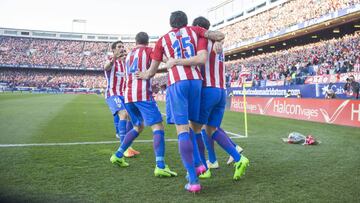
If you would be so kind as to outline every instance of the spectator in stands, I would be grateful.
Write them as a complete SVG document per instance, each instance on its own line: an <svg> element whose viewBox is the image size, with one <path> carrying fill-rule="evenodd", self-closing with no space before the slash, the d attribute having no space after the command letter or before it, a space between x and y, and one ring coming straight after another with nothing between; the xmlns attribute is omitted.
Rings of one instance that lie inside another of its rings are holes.
<svg viewBox="0 0 360 203"><path fill-rule="evenodd" d="M346 79L347 83L345 84L344 89L346 91L350 94L352 93L353 97L356 99L360 98L359 97L359 91L360 87L359 82L357 82L356 83L355 78L352 74L350 77Z"/></svg>
<svg viewBox="0 0 360 203"><path fill-rule="evenodd" d="M248 40L271 33L277 32L299 23L320 17L324 15L350 6L360 2L359 0L316 0L318 1L310 0L292 0L290 1L286 1L278 6L277 6L241 20L225 27L221 28L220 31L226 34L226 39L224 45L226 48Z"/></svg>
<svg viewBox="0 0 360 203"><path fill-rule="evenodd" d="M336 95L333 89L332 90L333 83L329 83L329 85L328 85L326 90L325 91L325 99L332 99L336 98Z"/></svg>
<svg viewBox="0 0 360 203"><path fill-rule="evenodd" d="M355 33L352 35L347 35L341 38L328 40L302 46L299 46L284 50L271 53L266 53L250 57L226 62L226 68L228 73L231 73L231 81L235 81L238 77L239 71L243 65L250 70L250 78L257 81L266 80L284 80L285 85L296 84L303 84L306 77L312 75L335 74L343 72L348 72L352 70L357 71L360 69L360 60L358 56L360 55L360 49L357 47L360 42L360 33ZM341 48L343 47L348 47L345 49Z"/></svg>
<svg viewBox="0 0 360 203"><path fill-rule="evenodd" d="M325 93L325 99L332 99L336 98L336 96L334 90L330 89L327 89Z"/></svg>

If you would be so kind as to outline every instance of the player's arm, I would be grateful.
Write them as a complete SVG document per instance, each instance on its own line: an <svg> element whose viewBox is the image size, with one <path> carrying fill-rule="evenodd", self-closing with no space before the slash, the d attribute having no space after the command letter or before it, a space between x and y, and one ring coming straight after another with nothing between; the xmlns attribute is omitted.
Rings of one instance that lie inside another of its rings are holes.
<svg viewBox="0 0 360 203"><path fill-rule="evenodd" d="M147 71L135 73L135 77L138 79L142 79L146 80L149 79L154 76L157 72L159 68L160 63L164 60L164 50L162 46L162 38L160 38L157 42L152 53L151 52L151 57L152 61L151 62L150 67Z"/></svg>
<svg viewBox="0 0 360 203"><path fill-rule="evenodd" d="M200 38L199 38L197 46L198 50L196 55L186 59L182 58L175 59L173 58L169 58L165 65L166 68L169 69L176 65L193 66L197 66L204 65L206 62L208 53L207 52L208 39L202 37Z"/></svg>
<svg viewBox="0 0 360 203"><path fill-rule="evenodd" d="M158 68L157 73L164 73L168 72L168 68L167 70L166 66L163 66L163 68ZM168 60L168 57L167 57L164 55L163 54L162 61L165 65Z"/></svg>
<svg viewBox="0 0 360 203"><path fill-rule="evenodd" d="M169 58L165 65L166 68L169 69L176 65L193 66L205 65L207 58L207 51L205 50L201 50L199 51L198 51L197 55L194 56L187 59L182 59L184 58L179 59Z"/></svg>
<svg viewBox="0 0 360 203"><path fill-rule="evenodd" d="M223 52L223 45L224 41L222 40L220 41L215 41L213 47L213 51L214 49L215 53L220 54Z"/></svg>
<svg viewBox="0 0 360 203"><path fill-rule="evenodd" d="M202 37L215 41L221 41L225 39L225 35L223 33L219 31L215 31L207 30L203 28L198 26L194 26L193 28L195 32L199 34L200 37Z"/></svg>
<svg viewBox="0 0 360 203"><path fill-rule="evenodd" d="M147 71L141 72L139 72L139 71L135 73L135 77L138 79L142 79L146 80L149 79L155 75L157 71L160 64L160 61L154 60L152 60L150 67Z"/></svg>
<svg viewBox="0 0 360 203"><path fill-rule="evenodd" d="M221 41L225 39L225 35L222 32L216 31L207 30L204 34L204 37L214 41Z"/></svg>
<svg viewBox="0 0 360 203"><path fill-rule="evenodd" d="M115 58L114 56L112 59L108 60L107 61L104 66L105 67L103 67L105 71L108 71L112 69L110 68L112 68L114 64L116 59Z"/></svg>

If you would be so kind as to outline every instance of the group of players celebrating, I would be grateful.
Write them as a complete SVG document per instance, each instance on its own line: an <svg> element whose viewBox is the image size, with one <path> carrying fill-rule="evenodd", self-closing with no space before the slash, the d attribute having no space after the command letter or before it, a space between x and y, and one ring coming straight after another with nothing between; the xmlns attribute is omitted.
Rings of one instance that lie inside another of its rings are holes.
<svg viewBox="0 0 360 203"><path fill-rule="evenodd" d="M120 139L120 146L110 159L111 163L123 167L129 166L124 157L131 157L139 153L139 152L130 147L132 143L143 130L145 126L151 126L153 133L153 143L156 164L154 175L158 177L174 177L178 174L171 170L165 162L165 137L163 121L161 114L152 95L150 79L158 72L160 63L164 62L168 72L168 87L166 91L166 116L168 124L175 124L177 132L179 150L183 164L187 172L188 183L184 186L187 191L195 193L201 191L201 186L198 178L211 178L210 168L217 168L218 166L214 149L214 140L230 155L229 163L234 162L235 171L233 176L233 180L238 180L243 176L250 161L241 153L242 149L233 142L220 127L224 114L226 101L224 57L222 50L222 43L225 37L220 31L209 31L210 23L205 17L199 17L194 20L192 26L187 26L188 22L186 14L181 11L174 11L170 17L170 24L172 29L158 40L154 49L148 47L149 38L146 32L141 32L136 35L136 46L126 55L123 43L119 41L112 43L113 57L108 60L104 66L105 74L108 83L105 95L107 103L114 117L114 122L117 134ZM208 152L209 160L205 159L205 146Z"/></svg>

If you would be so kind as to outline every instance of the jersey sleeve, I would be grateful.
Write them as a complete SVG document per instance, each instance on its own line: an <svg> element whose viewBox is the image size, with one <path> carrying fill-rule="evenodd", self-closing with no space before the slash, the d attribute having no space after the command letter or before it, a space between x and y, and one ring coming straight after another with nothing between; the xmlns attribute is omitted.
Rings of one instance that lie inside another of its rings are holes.
<svg viewBox="0 0 360 203"><path fill-rule="evenodd" d="M207 31L207 30L199 26L191 26L192 30L194 30L195 33L201 38L205 38L205 34Z"/></svg>
<svg viewBox="0 0 360 203"><path fill-rule="evenodd" d="M197 46L197 51L203 50L207 50L208 40L209 39L204 38L200 37L202 38L199 38Z"/></svg>
<svg viewBox="0 0 360 203"><path fill-rule="evenodd" d="M146 49L147 60L146 64L147 62L147 67L150 67L151 62L151 58L153 51L153 49L149 47Z"/></svg>
<svg viewBox="0 0 360 203"><path fill-rule="evenodd" d="M155 46L153 52L152 50L151 58L154 60L158 61L162 61L162 57L164 52L164 48L162 46L162 36L157 42Z"/></svg>

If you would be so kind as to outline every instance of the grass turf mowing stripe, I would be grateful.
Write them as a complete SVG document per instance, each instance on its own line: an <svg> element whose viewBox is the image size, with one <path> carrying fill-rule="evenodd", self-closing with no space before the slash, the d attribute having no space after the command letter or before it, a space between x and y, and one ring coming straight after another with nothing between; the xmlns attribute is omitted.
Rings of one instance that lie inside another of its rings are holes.
<svg viewBox="0 0 360 203"><path fill-rule="evenodd" d="M36 95L26 94L20 95L4 94L0 94L0 128L1 130L0 143L8 143L31 142L34 136L36 136L41 129L48 124L49 120L56 116L62 109L66 105L74 99L77 95Z"/></svg>
<svg viewBox="0 0 360 203"><path fill-rule="evenodd" d="M176 141L166 144L166 159L171 168L179 173L179 177L171 179L158 179L153 176L155 158L152 145L147 143L135 143L134 148L141 151L141 155L133 159L127 159L130 164L129 168L120 168L112 166L109 161L110 155L119 147L117 143L112 144L80 145L57 147L50 146L46 147L0 148L1 159L0 165L0 185L0 200L19 200L15 202L150 202L288 202L360 202L360 179L360 156L358 156L360 139L358 128L353 128L286 119L255 115L248 115L250 136L239 143L245 150L245 155L250 159L251 165L244 178L237 182L232 181L233 168L224 166L228 156L217 145L215 146L221 168L213 171L213 178L201 182L204 189L200 194L194 196L183 190L186 173L180 160ZM51 127L45 130L33 143L56 142L93 141L110 140L114 138L111 116L103 99L98 97L98 101L92 96L80 96L68 103L50 122ZM323 143L317 146L306 146L285 144L280 140L293 131L313 135ZM225 112L224 129L234 132L241 132L243 115L235 112ZM165 125L166 138L176 139L176 134L174 126ZM152 132L148 130L137 139L151 140ZM77 133L73 125L85 128ZM83 134L90 130L93 134ZM105 130L109 135L101 133ZM32 123L31 117L27 120Z"/></svg>

